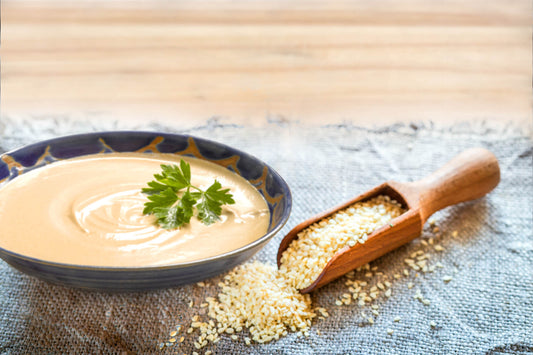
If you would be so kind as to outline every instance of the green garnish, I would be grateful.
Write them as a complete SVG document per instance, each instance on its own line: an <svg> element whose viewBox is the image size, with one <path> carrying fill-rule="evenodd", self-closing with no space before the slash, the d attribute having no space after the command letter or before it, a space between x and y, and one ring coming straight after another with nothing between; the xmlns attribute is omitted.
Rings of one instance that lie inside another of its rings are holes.
<svg viewBox="0 0 533 355"><path fill-rule="evenodd" d="M142 189L142 192L148 195L149 202L144 203L143 214L154 214L157 218L157 222L163 229L173 229L178 228L190 222L191 217L194 215L194 207L196 206L197 214L197 218L205 224L209 225L219 220L222 212L221 206L225 204L234 204L233 196L229 193L229 189L222 189L221 184L217 180L205 191L191 184L191 175L190 164L181 159L180 165L161 165L162 171L160 174L154 174L155 180L148 183L148 187Z"/></svg>

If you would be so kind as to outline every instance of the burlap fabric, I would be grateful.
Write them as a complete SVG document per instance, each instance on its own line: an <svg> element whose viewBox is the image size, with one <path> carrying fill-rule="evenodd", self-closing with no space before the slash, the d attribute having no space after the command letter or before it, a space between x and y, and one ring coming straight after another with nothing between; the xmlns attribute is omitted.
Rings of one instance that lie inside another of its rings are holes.
<svg viewBox="0 0 533 355"><path fill-rule="evenodd" d="M313 293L314 302L330 310L330 318L315 321L308 338L291 335L269 344L246 346L242 340L234 341L225 336L218 344L204 348L218 354L468 354L533 353L533 253L532 222L533 200L532 142L530 129L505 124L465 123L442 127L429 123L398 124L375 128L361 128L348 123L314 126L273 118L266 120L263 125L245 126L226 124L224 120L213 119L198 127L139 125L102 121L43 118L30 121L4 117L0 122L0 153L42 139L73 133L120 128L149 129L190 134L219 141L247 151L272 165L288 182L293 192L294 207L288 225L255 258L274 263L277 248L282 236L301 220L390 179L405 181L422 178L467 147L482 146L494 152L499 159L502 175L500 186L485 198L446 209L433 216L443 235L437 241L445 249L440 253L420 242L432 236L427 226L421 238L372 263L388 276L402 272L405 267L404 259L415 250L422 248L431 254L430 262L444 265L435 272L392 279L392 297L379 299L380 313L373 326L361 317L361 311L370 312L355 305L337 307L334 301L347 291L342 279ZM5 354L147 354L160 352L159 345L178 324L188 327L192 315L204 313L198 306L204 297L216 295L216 286L201 288L195 285L144 293L110 294L69 289L48 284L19 273L0 260L0 353ZM162 353L193 353L195 336L185 334L185 342ZM416 288L432 303L425 305L413 298ZM445 274L454 277L448 284L443 281ZM455 229L459 233L455 239L451 235ZM218 277L208 282L217 285ZM389 328L395 331L392 335L386 334ZM195 305L189 309L191 299Z"/></svg>

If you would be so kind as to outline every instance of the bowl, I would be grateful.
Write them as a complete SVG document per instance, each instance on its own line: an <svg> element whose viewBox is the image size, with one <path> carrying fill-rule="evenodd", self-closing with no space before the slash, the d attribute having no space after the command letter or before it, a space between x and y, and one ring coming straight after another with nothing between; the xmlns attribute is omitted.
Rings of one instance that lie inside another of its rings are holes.
<svg viewBox="0 0 533 355"><path fill-rule="evenodd" d="M0 257L13 267L27 274L49 282L71 287L115 291L140 291L152 289L172 287L200 281L224 272L247 260L268 243L271 238L284 226L290 214L292 204L291 193L288 185L278 173L264 162L242 151L220 143L192 136L157 132L129 131L115 131L82 134L60 137L29 145L0 155L0 187L28 171L62 160L90 154L119 152L168 153L194 157L220 165L246 179L260 192L267 202L270 213L270 221L266 234L254 241L238 249L222 254L194 261L161 266L131 267L105 267L57 263L26 256L4 249L0 244Z"/></svg>

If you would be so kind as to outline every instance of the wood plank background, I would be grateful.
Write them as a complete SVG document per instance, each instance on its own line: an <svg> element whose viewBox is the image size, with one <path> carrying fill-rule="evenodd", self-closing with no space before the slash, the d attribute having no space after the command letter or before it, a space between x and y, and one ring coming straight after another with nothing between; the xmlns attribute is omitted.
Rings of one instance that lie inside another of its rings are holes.
<svg viewBox="0 0 533 355"><path fill-rule="evenodd" d="M1 9L1 105L3 115L41 115L95 112L123 119L156 118L163 121L202 121L211 116L221 116L233 121L260 121L271 115L321 123L345 120L371 123L404 120L468 120L490 119L530 124L532 108L532 2L528 0L464 1L448 0L304 1L103 1L4 0Z"/></svg>

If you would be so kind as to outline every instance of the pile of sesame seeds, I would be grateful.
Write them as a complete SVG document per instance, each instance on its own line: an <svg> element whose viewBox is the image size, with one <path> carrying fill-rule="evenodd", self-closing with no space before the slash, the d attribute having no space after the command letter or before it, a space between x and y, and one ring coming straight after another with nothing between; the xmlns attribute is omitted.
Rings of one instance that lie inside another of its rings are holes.
<svg viewBox="0 0 533 355"><path fill-rule="evenodd" d="M223 281L218 284L220 290L217 297L207 297L200 307L208 312L203 322L198 314L193 317L186 334L194 335L194 346L199 350L211 343L216 343L224 337L250 345L254 342L262 343L277 339L291 332L304 336L309 336L311 324L316 319L324 319L329 316L328 310L321 307L313 307L309 295L301 295L294 286L294 281L282 270L277 270L275 266L259 262L255 262L241 265L225 276ZM384 299L391 297L396 279L410 278L406 288L411 289L415 286L413 281L423 273L433 273L436 269L445 267L439 262L430 264L432 250L440 252L445 249L436 242L442 234L431 219L429 224L431 233L429 239L427 234L414 244L415 249L404 262L408 267L388 276L375 267L367 264L347 274L344 281L348 291L342 293L334 303L340 307L356 304L360 309L362 319L361 326L374 324L377 320ZM183 337L175 336L178 330L170 333L170 339L165 343L161 343L161 347L177 345L183 342ZM417 288L413 298L418 300L425 306L429 306L431 301L422 295L421 290ZM393 336L395 329L394 324L400 323L401 318L397 315L386 330L388 336ZM441 278L446 285L452 280L452 276L446 275ZM436 329L436 323L431 320L430 329ZM198 282L198 287L206 287L205 282ZM458 237L458 231L451 233L452 238ZM210 355L212 351L208 350L203 354ZM399 206L392 200L393 205ZM321 334L317 328L317 335ZM192 300L189 306L193 307ZM392 202L384 199L381 201Z"/></svg>
<svg viewBox="0 0 533 355"><path fill-rule="evenodd" d="M222 292L218 295L218 299L212 298L206 299L209 304L209 316L217 321L218 327L217 331L232 334L239 331L246 327L251 335L251 339L245 339L246 344L252 340L259 343L267 342L286 335L289 331L300 332L306 335L316 314L312 308L310 296L301 294L287 283L287 279L279 272L275 266L255 261L238 267L225 277L225 281L219 285Z"/></svg>
<svg viewBox="0 0 533 355"><path fill-rule="evenodd" d="M404 211L400 204L388 196L381 195L366 201L356 203L316 223L301 231L298 236L288 247L282 256L280 270L290 281L295 288L302 289L310 285L320 274L326 265L336 253L347 245L352 247L358 243L364 244L371 233L378 228L385 225L394 218L400 216Z"/></svg>

